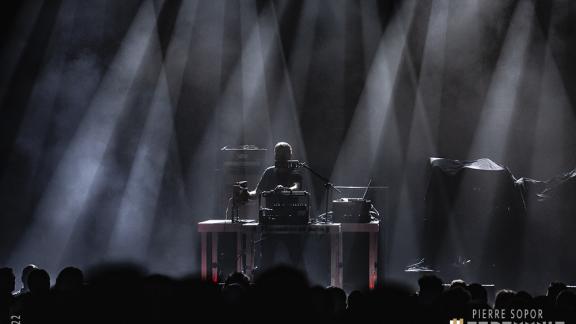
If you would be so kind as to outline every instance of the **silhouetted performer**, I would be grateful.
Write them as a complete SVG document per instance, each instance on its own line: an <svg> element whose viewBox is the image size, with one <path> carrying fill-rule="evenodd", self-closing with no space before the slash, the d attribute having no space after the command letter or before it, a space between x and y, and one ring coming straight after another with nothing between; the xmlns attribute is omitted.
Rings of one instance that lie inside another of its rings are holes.
<svg viewBox="0 0 576 324"><path fill-rule="evenodd" d="M280 142L275 145L274 151L275 157L275 165L267 168L262 175L260 180L255 190L249 193L251 198L255 198L264 191L277 190L302 190L302 176L298 170L289 167L288 161L292 159L292 149L289 143L284 142ZM275 263L275 257L281 246L285 246L289 255L289 260L282 260L281 263L288 263L296 267L303 267L302 251L303 242L300 236L285 234L267 235L261 239L261 261L259 265L260 268L267 268L271 266Z"/></svg>
<svg viewBox="0 0 576 324"><path fill-rule="evenodd" d="M274 151L275 155L275 165L267 168L262 175L260 180L255 190L250 192L251 199L260 194L264 191L268 191L276 189L280 189L301 190L302 186L302 175L295 169L288 168L288 161L292 159L292 149L289 143L284 142L280 142L275 145Z"/></svg>

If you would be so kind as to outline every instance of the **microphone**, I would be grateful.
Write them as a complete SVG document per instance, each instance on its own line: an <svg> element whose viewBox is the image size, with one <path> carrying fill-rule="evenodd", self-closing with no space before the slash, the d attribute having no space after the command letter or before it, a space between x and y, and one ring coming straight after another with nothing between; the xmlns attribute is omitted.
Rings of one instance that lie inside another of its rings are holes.
<svg viewBox="0 0 576 324"><path fill-rule="evenodd" d="M278 168L293 169L299 168L301 166L301 162L300 162L297 160L288 160L286 161L275 161L275 162L274 166Z"/></svg>

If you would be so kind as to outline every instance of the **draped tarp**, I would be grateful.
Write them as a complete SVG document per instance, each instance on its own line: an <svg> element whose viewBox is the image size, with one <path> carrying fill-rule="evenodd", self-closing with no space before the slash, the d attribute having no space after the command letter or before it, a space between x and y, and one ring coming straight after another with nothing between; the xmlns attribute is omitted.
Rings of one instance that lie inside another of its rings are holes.
<svg viewBox="0 0 576 324"><path fill-rule="evenodd" d="M506 168L488 159L468 161L453 160L441 158L429 158L429 179L426 197L426 208L423 226L423 245L422 250L428 266L438 271L446 277L457 276L472 280L511 280L512 272L517 264L525 229L520 225L526 214L525 204L522 199L522 193L512 173Z"/></svg>

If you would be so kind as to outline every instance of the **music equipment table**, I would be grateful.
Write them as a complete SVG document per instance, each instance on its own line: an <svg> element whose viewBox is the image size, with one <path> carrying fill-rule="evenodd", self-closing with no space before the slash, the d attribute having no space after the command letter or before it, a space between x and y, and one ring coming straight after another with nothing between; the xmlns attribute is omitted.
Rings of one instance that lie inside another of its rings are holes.
<svg viewBox="0 0 576 324"><path fill-rule="evenodd" d="M260 226L257 222L239 223L233 223L229 220L210 220L198 223L198 231L201 236L201 273L202 279L208 279L208 235L211 235L211 278L213 282L218 282L218 233L231 232L236 234L236 270L252 277L254 268L255 236L260 231L272 234L295 234L330 235L330 259L331 285L341 287L344 268L342 255L342 232L366 232L369 236L369 263L368 267L369 273L369 287L374 288L377 277L377 266L378 244L379 222L363 223L323 223L303 225L272 225Z"/></svg>

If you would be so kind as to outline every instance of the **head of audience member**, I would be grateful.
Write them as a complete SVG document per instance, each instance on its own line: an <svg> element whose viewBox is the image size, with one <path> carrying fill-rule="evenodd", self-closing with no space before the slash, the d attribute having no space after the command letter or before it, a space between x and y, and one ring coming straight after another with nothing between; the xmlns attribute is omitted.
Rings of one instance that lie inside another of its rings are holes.
<svg viewBox="0 0 576 324"><path fill-rule="evenodd" d="M50 289L50 277L47 271L37 268L32 270L28 276L27 285L28 283L29 290L32 295L40 295L48 293Z"/></svg>
<svg viewBox="0 0 576 324"><path fill-rule="evenodd" d="M512 290L506 289L502 289L497 292L494 303L494 308L499 309L507 309L511 308L514 304L516 300L516 292Z"/></svg>
<svg viewBox="0 0 576 324"><path fill-rule="evenodd" d="M549 300L555 301L557 296L563 291L567 289L567 285L561 282L551 282L547 290L547 296L551 299Z"/></svg>
<svg viewBox="0 0 576 324"><path fill-rule="evenodd" d="M447 289L442 293L441 297L444 305L453 306L461 306L467 304L471 300L471 296L470 292L466 289L458 285Z"/></svg>
<svg viewBox="0 0 576 324"><path fill-rule="evenodd" d="M437 300L444 290L443 282L440 278L434 275L423 275L418 281L419 290L418 293L418 302L423 305L429 305L433 303Z"/></svg>
<svg viewBox="0 0 576 324"><path fill-rule="evenodd" d="M488 302L487 291L481 284L477 283L473 283L469 285L468 284L467 289L471 295L471 301L478 304L487 304Z"/></svg>
<svg viewBox="0 0 576 324"><path fill-rule="evenodd" d="M346 309L346 304L347 298L346 294L344 290L338 287L331 286L326 289L326 291L331 301L331 303L333 307L333 314L339 314L343 313Z"/></svg>
<svg viewBox="0 0 576 324"><path fill-rule="evenodd" d="M250 286L250 279L244 274L240 272L234 272L230 274L229 274L225 281L225 286L229 286L230 285L235 284L242 288L243 289L248 289Z"/></svg>
<svg viewBox="0 0 576 324"><path fill-rule="evenodd" d="M361 291L357 290L353 290L348 296L347 303L347 310L354 312L355 312L361 309L363 304L364 304L364 295Z"/></svg>
<svg viewBox="0 0 576 324"><path fill-rule="evenodd" d="M28 281L28 277L31 272L35 269L39 269L38 268L37 266L33 264L29 264L23 268L21 276L22 287L20 291L20 293L25 293L29 291Z"/></svg>
<svg viewBox="0 0 576 324"><path fill-rule="evenodd" d="M444 291L441 296L440 299L444 315L453 318L461 318L467 316L468 304L471 299L471 295L468 290L464 288L460 285L456 285Z"/></svg>
<svg viewBox="0 0 576 324"><path fill-rule="evenodd" d="M573 313L573 315L576 311L576 294L573 292L569 290L563 290L557 296L555 305L556 309L562 312L566 312Z"/></svg>
<svg viewBox="0 0 576 324"><path fill-rule="evenodd" d="M0 268L0 296L5 295L11 295L15 288L15 277L12 269L7 267L5 268Z"/></svg>
<svg viewBox="0 0 576 324"><path fill-rule="evenodd" d="M468 288L467 287L466 282L464 280L460 279L453 279L451 283L449 288L453 288L460 287L464 289Z"/></svg>
<svg viewBox="0 0 576 324"><path fill-rule="evenodd" d="M56 290L65 292L76 291L82 288L84 281L84 276L83 272L79 269L75 267L67 267L62 269L58 275L56 280L55 287Z"/></svg>

